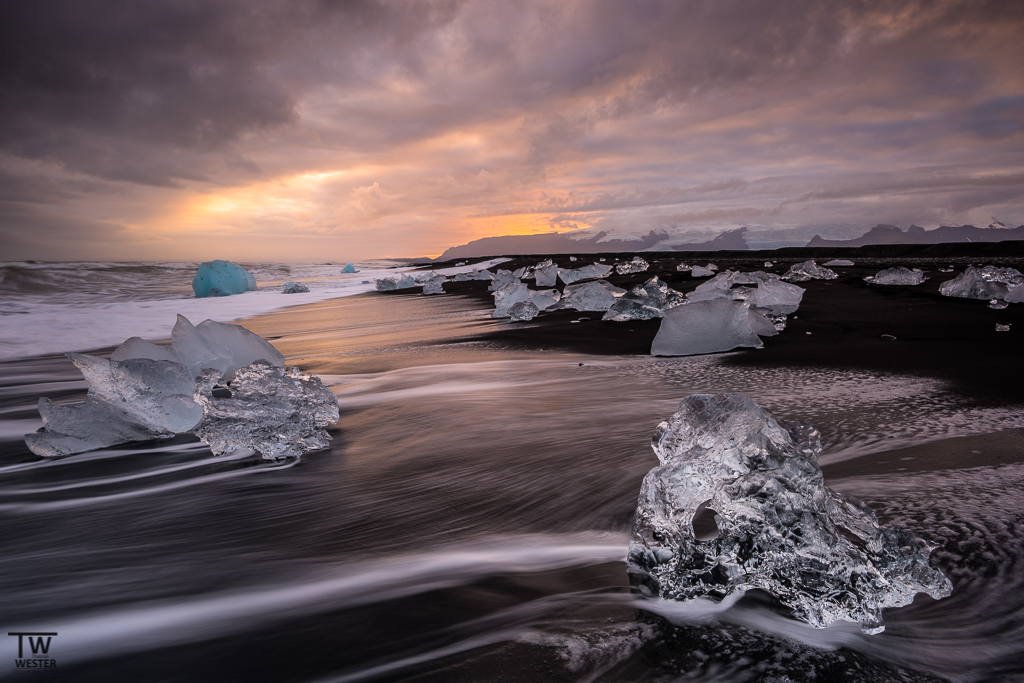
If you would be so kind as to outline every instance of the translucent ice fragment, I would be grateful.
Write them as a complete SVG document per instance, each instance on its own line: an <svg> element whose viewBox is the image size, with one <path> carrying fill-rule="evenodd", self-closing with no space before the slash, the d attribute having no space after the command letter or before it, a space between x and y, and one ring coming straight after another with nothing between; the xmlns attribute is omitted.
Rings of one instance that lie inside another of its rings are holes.
<svg viewBox="0 0 1024 683"><path fill-rule="evenodd" d="M895 266L890 268L879 271L876 275L865 277L864 280L870 284L881 285L918 285L929 279L918 269L911 270L901 266Z"/></svg>
<svg viewBox="0 0 1024 683"><path fill-rule="evenodd" d="M1001 268L993 266L985 266L979 269L969 265L966 270L955 278L941 284L939 289L941 294L953 297L983 299L1006 299L1011 289L1024 283L1024 275L1012 268Z"/></svg>
<svg viewBox="0 0 1024 683"><path fill-rule="evenodd" d="M581 311L607 311L616 301L616 297L599 282L587 282L582 284L566 285L563 295L562 300L569 308Z"/></svg>
<svg viewBox="0 0 1024 683"><path fill-rule="evenodd" d="M206 320L195 328L203 337L229 352L230 362L224 372L222 380L230 380L237 369L247 366L258 360L265 360L276 367L283 367L286 359L281 352L263 338L242 326ZM172 341L171 349L178 354L175 346Z"/></svg>
<svg viewBox="0 0 1024 683"><path fill-rule="evenodd" d="M701 266L693 266L690 270L692 277L708 277L714 275L714 270Z"/></svg>
<svg viewBox="0 0 1024 683"><path fill-rule="evenodd" d="M1020 284L1010 289L1004 299L1007 303L1024 303L1024 284Z"/></svg>
<svg viewBox="0 0 1024 683"><path fill-rule="evenodd" d="M228 296L258 289L253 275L240 266L229 261L219 260L205 262L200 265L192 282L192 287L196 298Z"/></svg>
<svg viewBox="0 0 1024 683"><path fill-rule="evenodd" d="M619 299L605 315L602 319L615 321L644 320L654 317L661 317L664 310L686 303L686 300L681 293L669 287L656 276L635 287Z"/></svg>
<svg viewBox="0 0 1024 683"><path fill-rule="evenodd" d="M693 355L726 351L740 347L761 348L763 345L752 324L755 314L745 303L723 298L710 299L672 308L665 312L660 328L652 344L651 355L670 356Z"/></svg>
<svg viewBox="0 0 1024 683"><path fill-rule="evenodd" d="M417 282L414 278L407 274L402 274L397 280L396 284L396 288L400 290L413 288L417 286Z"/></svg>
<svg viewBox="0 0 1024 683"><path fill-rule="evenodd" d="M39 411L45 426L34 434L26 435L26 444L35 454L47 457L69 455L128 442L164 437L192 429L202 416L202 409L192 399L196 381L184 364L167 360L135 359L112 361L83 354L67 354L81 371L89 387L86 402L64 407L45 398L39 400Z"/></svg>
<svg viewBox="0 0 1024 683"><path fill-rule="evenodd" d="M434 272L430 277L424 280L422 285L423 287L423 295L437 295L444 294L443 288L443 284L445 281L445 277Z"/></svg>
<svg viewBox="0 0 1024 683"><path fill-rule="evenodd" d="M621 322L637 320L645 320L662 317L664 313L662 309L649 306L635 300L621 298L603 315L602 320Z"/></svg>
<svg viewBox="0 0 1024 683"><path fill-rule="evenodd" d="M605 277L612 272L612 267L601 264L593 264L579 268L568 270L558 269L558 277L567 285L580 281L596 279ZM542 285L538 281L538 287Z"/></svg>
<svg viewBox="0 0 1024 683"><path fill-rule="evenodd" d="M559 269L549 261L537 265L535 269L535 282L537 287L554 287L557 283L558 273Z"/></svg>
<svg viewBox="0 0 1024 683"><path fill-rule="evenodd" d="M753 297L749 300L752 305L759 308L769 309L773 315L777 316L795 312L799 307L805 290L800 287L780 280L759 282Z"/></svg>
<svg viewBox="0 0 1024 683"><path fill-rule="evenodd" d="M995 331L1000 332L1010 331L1011 324L996 324Z"/></svg>
<svg viewBox="0 0 1024 683"><path fill-rule="evenodd" d="M1009 303L1005 301L1000 301L997 299L993 299L988 302L988 307L995 310L1001 310L1007 308L1009 305Z"/></svg>
<svg viewBox="0 0 1024 683"><path fill-rule="evenodd" d="M783 280L788 280L794 282L801 282L816 279L832 280L839 278L835 272L817 265L813 259L792 265L789 269L782 277Z"/></svg>
<svg viewBox="0 0 1024 683"><path fill-rule="evenodd" d="M510 271L504 269L500 269L494 274L489 290L495 291L507 284L520 282L518 278Z"/></svg>
<svg viewBox="0 0 1024 683"><path fill-rule="evenodd" d="M491 317L498 318L509 317L509 310L512 305L519 302L530 300L530 293L526 285L516 280L503 285L493 293L496 308Z"/></svg>
<svg viewBox="0 0 1024 683"><path fill-rule="evenodd" d="M750 272L741 272L736 275L732 284L757 284L763 282L778 282L781 278L777 274L761 271L754 271Z"/></svg>
<svg viewBox="0 0 1024 683"><path fill-rule="evenodd" d="M646 271L649 267L648 262L639 256L634 256L631 261L619 264L615 268L617 273L620 275L642 272Z"/></svg>
<svg viewBox="0 0 1024 683"><path fill-rule="evenodd" d="M343 274L357 273L361 271L355 268L353 264L350 262L343 268L339 271Z"/></svg>
<svg viewBox="0 0 1024 683"><path fill-rule="evenodd" d="M639 498L627 561L631 582L638 591L672 600L721 599L756 588L769 592L790 608L796 618L820 628L839 620L856 621L867 634L883 631L882 609L909 604L919 591L939 600L951 594L952 583L928 562L933 545L900 527L881 527L871 509L860 500L828 489L816 461L821 448L819 432L805 422L785 426L744 394L696 394L683 399L676 414L659 425L651 443L661 463L646 475ZM718 534L712 539L699 539L693 523L699 509L713 510Z"/></svg>
<svg viewBox="0 0 1024 683"><path fill-rule="evenodd" d="M398 283L396 279L392 277L382 277L384 278L374 279L375 287L377 291L392 291L398 289Z"/></svg>
<svg viewBox="0 0 1024 683"><path fill-rule="evenodd" d="M229 387L231 396L223 398L213 396L213 389L219 380L215 372L204 372L195 388L195 400L203 407L203 417L194 430L197 436L210 446L216 456L243 448L259 451L265 459L280 459L326 448L330 438L325 427L339 419L338 400L315 375L304 374L294 367L276 367L264 361L257 361L247 367L239 369Z"/></svg>
<svg viewBox="0 0 1024 683"><path fill-rule="evenodd" d="M291 280L288 280L282 284L282 293L288 294L299 293L307 293L311 290L304 284L295 282Z"/></svg>
<svg viewBox="0 0 1024 683"><path fill-rule="evenodd" d="M855 265L853 261L844 259L834 259L824 263L823 266L828 267L847 267Z"/></svg>
<svg viewBox="0 0 1024 683"><path fill-rule="evenodd" d="M541 311L548 309L557 304L561 298L561 292L556 289L547 289L543 290L531 290L529 293L529 300Z"/></svg>
<svg viewBox="0 0 1024 683"><path fill-rule="evenodd" d="M533 319L539 312L538 308L531 300L515 302L508 310L509 317L514 321L528 321Z"/></svg>
<svg viewBox="0 0 1024 683"><path fill-rule="evenodd" d="M679 272L687 272L691 270L693 266L690 266L684 263L681 263L676 266L676 270Z"/></svg>

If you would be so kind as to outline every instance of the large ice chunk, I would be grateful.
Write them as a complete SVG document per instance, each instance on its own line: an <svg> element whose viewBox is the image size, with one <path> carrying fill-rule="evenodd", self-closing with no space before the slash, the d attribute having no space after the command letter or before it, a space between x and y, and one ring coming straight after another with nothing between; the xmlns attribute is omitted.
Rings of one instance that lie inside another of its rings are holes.
<svg viewBox="0 0 1024 683"><path fill-rule="evenodd" d="M196 381L185 364L168 360L134 359L122 361L112 361L83 354L69 353L68 357L80 370L89 386L86 402L64 407L45 398L40 399L38 408L45 426L35 433L26 435L26 443L33 453L46 457L63 456L130 442L170 436L192 429L202 416L202 409L192 399Z"/></svg>
<svg viewBox="0 0 1024 683"><path fill-rule="evenodd" d="M304 284L295 282L291 280L288 280L282 284L282 293L286 294L301 293L307 293L311 290Z"/></svg>
<svg viewBox="0 0 1024 683"><path fill-rule="evenodd" d="M1019 284L1009 290L1004 299L1007 303L1024 303L1024 284Z"/></svg>
<svg viewBox="0 0 1024 683"><path fill-rule="evenodd" d="M498 289L493 294L496 308L491 317L498 318L509 317L509 310L512 305L519 302L530 300L530 292L525 284L515 280L504 285Z"/></svg>
<svg viewBox="0 0 1024 683"><path fill-rule="evenodd" d="M566 285L563 295L562 300L566 307L581 311L607 311L616 301L616 296L599 282L587 282L582 284Z"/></svg>
<svg viewBox="0 0 1024 683"><path fill-rule="evenodd" d="M970 265L966 270L955 278L941 284L939 289L941 294L953 297L983 299L1005 299L1009 294L1010 289L1024 283L1024 275L1012 268L1001 268L993 266L985 266L977 269Z"/></svg>
<svg viewBox="0 0 1024 683"><path fill-rule="evenodd" d="M817 265L814 259L792 265L789 269L782 277L782 279L794 282L802 282L814 279L819 279L830 280L837 279L838 275L832 270Z"/></svg>
<svg viewBox="0 0 1024 683"><path fill-rule="evenodd" d="M755 329L766 329L765 323L774 330L772 323L750 308L746 303L723 298L716 298L710 300L693 302L672 308L665 312L660 328L652 344L651 354L659 356L683 356L727 351L739 347L761 348L763 345Z"/></svg>
<svg viewBox="0 0 1024 683"><path fill-rule="evenodd" d="M258 289L253 275L240 266L229 261L219 260L201 263L192 282L192 287L196 298L228 296Z"/></svg>
<svg viewBox="0 0 1024 683"><path fill-rule="evenodd" d="M591 280L605 277L612 272L612 268L604 264L592 264L581 268L565 270L561 269L558 270L558 277L567 285L586 280ZM542 286L539 281L537 286Z"/></svg>
<svg viewBox="0 0 1024 683"><path fill-rule="evenodd" d="M354 267L353 263L350 262L343 268L339 271L343 274L358 273L360 271Z"/></svg>
<svg viewBox="0 0 1024 683"><path fill-rule="evenodd" d="M641 285L636 286L621 298L604 314L603 319L619 322L633 320L644 320L662 316L664 311L687 302L681 293L669 287L656 276Z"/></svg>
<svg viewBox="0 0 1024 683"><path fill-rule="evenodd" d="M916 285L921 284L928 279L920 269L908 269L902 266L895 266L890 268L879 271L876 275L865 277L864 280L870 284L881 285Z"/></svg>
<svg viewBox="0 0 1024 683"><path fill-rule="evenodd" d="M391 291L399 289L397 279L392 277L383 277L374 279L375 287L377 291Z"/></svg>
<svg viewBox="0 0 1024 683"><path fill-rule="evenodd" d="M676 414L659 425L651 442L660 462L643 480L627 559L631 582L640 591L673 600L720 599L755 588L767 591L793 610L794 617L820 628L839 620L856 621L867 634L883 631L882 609L909 604L919 591L938 599L951 595L951 583L940 571L929 566L929 555L934 546L900 527L881 527L871 509L860 500L828 489L816 461L821 448L819 432L804 422L786 426L744 394L696 394L683 399ZM695 518L705 510L713 513L718 536L695 531Z"/></svg>
<svg viewBox="0 0 1024 683"><path fill-rule="evenodd" d="M203 407L203 417L194 430L197 436L209 445L215 456L243 448L259 451L265 459L279 459L298 456L306 452L327 448L330 437L325 428L339 419L338 399L323 385L318 377L303 373L293 366L281 368L261 360L238 370L229 387L231 397L214 397L213 389L220 379L215 371L205 371L194 389L195 400Z"/></svg>
<svg viewBox="0 0 1024 683"><path fill-rule="evenodd" d="M648 262L639 256L634 256L631 261L619 264L615 266L616 272L621 275L647 271L649 267Z"/></svg>
<svg viewBox="0 0 1024 683"><path fill-rule="evenodd" d="M512 272L504 269L499 269L494 275L488 290L495 291L508 284L513 283L518 283L521 281Z"/></svg>
<svg viewBox="0 0 1024 683"><path fill-rule="evenodd" d="M799 286L778 280L770 281L759 282L752 297L748 299L749 303L758 308L769 309L773 315L778 316L795 312L799 307L805 290Z"/></svg>
<svg viewBox="0 0 1024 683"><path fill-rule="evenodd" d="M687 294L686 297L689 301L702 301L716 298L729 297L731 288L740 274L735 271L727 270L716 275L709 280L698 285L695 290Z"/></svg>

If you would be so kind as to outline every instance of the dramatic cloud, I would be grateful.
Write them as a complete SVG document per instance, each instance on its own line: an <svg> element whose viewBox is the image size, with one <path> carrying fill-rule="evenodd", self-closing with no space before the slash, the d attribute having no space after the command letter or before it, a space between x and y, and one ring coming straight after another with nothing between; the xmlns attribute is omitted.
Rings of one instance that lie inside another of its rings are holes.
<svg viewBox="0 0 1024 683"><path fill-rule="evenodd" d="M211 258L316 260L433 253L480 236L588 228L638 235L657 228L697 236L740 225L785 228L801 225L1024 222L1024 6L1015 2L759 0L677 1L357 1L157 0L149 3L56 1L5 4L0 10L0 227L10 258Z"/></svg>

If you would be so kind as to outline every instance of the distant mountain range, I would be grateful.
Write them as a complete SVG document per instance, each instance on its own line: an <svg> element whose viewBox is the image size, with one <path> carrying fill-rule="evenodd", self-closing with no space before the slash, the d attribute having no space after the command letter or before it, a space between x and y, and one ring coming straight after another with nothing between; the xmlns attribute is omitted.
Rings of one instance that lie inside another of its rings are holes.
<svg viewBox="0 0 1024 683"><path fill-rule="evenodd" d="M533 235L510 235L483 238L445 250L435 261L508 255L636 252L645 250L670 251L742 251L750 249L745 237L748 230L745 226L723 232L713 239L695 243L671 243L672 236L664 231L651 231L645 235L608 238L608 233L603 231L584 238L578 233L549 233ZM828 240L816 235L807 243L805 247L857 247L871 245L898 244L906 245L1024 240L1024 226L1009 228L997 222L986 228L970 226L945 226L930 230L914 225L905 231L893 225L878 225L859 237L847 240Z"/></svg>
<svg viewBox="0 0 1024 683"><path fill-rule="evenodd" d="M930 231L914 224L905 232L896 226L888 225L877 225L859 238L848 240L827 240L815 235L805 246L809 247L855 247L882 244L932 244L966 242L996 242L1012 240L1024 240L1024 225L1012 229L1000 224L993 224L986 228L979 228L970 225L956 226L943 226Z"/></svg>

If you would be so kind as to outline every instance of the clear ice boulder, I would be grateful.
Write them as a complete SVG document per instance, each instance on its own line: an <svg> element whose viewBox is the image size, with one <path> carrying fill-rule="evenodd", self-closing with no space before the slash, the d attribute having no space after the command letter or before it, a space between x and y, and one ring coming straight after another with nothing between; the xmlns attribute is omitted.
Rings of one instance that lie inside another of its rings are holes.
<svg viewBox="0 0 1024 683"><path fill-rule="evenodd" d="M765 590L791 609L794 617L820 629L840 620L856 622L866 634L884 631L882 609L907 605L921 592L939 600L950 595L952 583L928 562L933 545L902 527L882 527L871 509L859 499L826 488L817 458L821 450L820 434L807 423L782 424L745 394L696 394L683 399L673 417L659 425L651 442L660 464L649 472L642 483L627 559L631 583L638 592L670 600L721 599L753 589ZM704 510L714 513L716 532L701 534L694 528L695 517Z"/></svg>
<svg viewBox="0 0 1024 683"><path fill-rule="evenodd" d="M201 263L192 281L192 287L196 298L227 296L257 290L257 285L254 276L242 267L229 261L219 260Z"/></svg>

